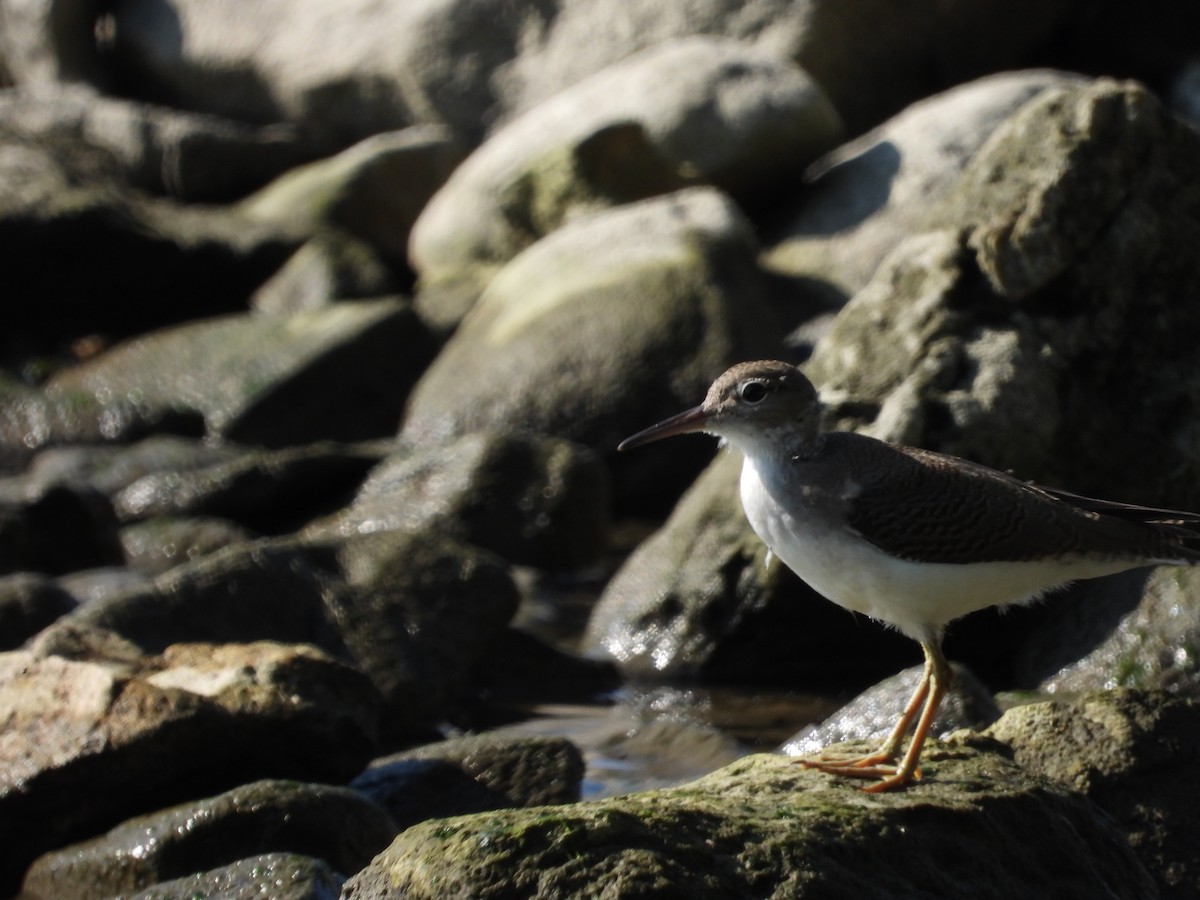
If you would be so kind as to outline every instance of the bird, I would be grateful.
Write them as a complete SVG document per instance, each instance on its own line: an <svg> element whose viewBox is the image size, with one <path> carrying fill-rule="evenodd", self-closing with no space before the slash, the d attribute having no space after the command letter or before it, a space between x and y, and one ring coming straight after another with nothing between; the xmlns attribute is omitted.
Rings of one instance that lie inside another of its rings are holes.
<svg viewBox="0 0 1200 900"><path fill-rule="evenodd" d="M819 755L800 764L833 775L868 779L867 792L891 791L921 778L920 757L952 675L941 644L948 623L983 608L1030 602L1066 583L1152 565L1186 566L1200 563L1200 514L1090 498L1029 482L963 458L887 442L855 432L823 429L824 407L812 382L796 367L783 361L765 360L735 364L714 381L701 404L628 437L617 446L623 451L671 436L697 432L714 435L743 455L739 496L749 524L770 551L818 593L842 607L891 626L919 643L925 657L922 677L889 736L875 752L860 756Z"/></svg>

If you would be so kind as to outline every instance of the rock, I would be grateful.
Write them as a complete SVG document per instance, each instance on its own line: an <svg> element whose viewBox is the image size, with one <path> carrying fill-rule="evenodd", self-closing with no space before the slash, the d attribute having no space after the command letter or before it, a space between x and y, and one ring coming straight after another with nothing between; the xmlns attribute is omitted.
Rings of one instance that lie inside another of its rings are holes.
<svg viewBox="0 0 1200 900"><path fill-rule="evenodd" d="M238 460L247 450L232 444L219 444L194 438L169 435L156 435L130 444L98 445L76 442L83 445L48 448L39 453L27 470L27 481L38 486L60 483L79 485L113 498L130 485L147 475L166 472L184 473Z"/></svg>
<svg viewBox="0 0 1200 900"><path fill-rule="evenodd" d="M1200 746L1200 705L1194 696L1169 694L1162 691L1119 690L1090 694L1072 701L1029 704L1011 709L984 734L1010 747L1016 762L1028 770L1059 781L1084 794L1111 815L1138 856L1159 882L1163 897L1182 898L1195 897L1200 867L1190 837L1200 825L1199 804L1192 771Z"/></svg>
<svg viewBox="0 0 1200 900"><path fill-rule="evenodd" d="M615 896L642 894L694 896L879 896L882 884L892 896L941 895L1004 898L1039 892L1052 883L1057 897L1155 897L1154 882L1107 818L1079 794L1024 774L1000 756L962 749L930 754L925 781L915 788L864 799L856 784L807 771L780 757L758 756L744 759L700 780L675 788L568 806L487 813L421 824L405 831L365 869L346 882L343 898L479 896L494 884L518 885L524 897L584 897L602 883Z"/></svg>
<svg viewBox="0 0 1200 900"><path fill-rule="evenodd" d="M1198 440L1189 410L1200 392L1195 378L1200 320L1168 285L1200 283L1200 259L1182 249L1200 238L1200 136L1174 119L1140 86L1102 80L1081 86L1046 89L1020 108L972 159L959 182L928 215L946 227L906 240L835 320L807 369L833 406L839 426L960 455L1048 484L1063 485L1083 494L1184 508L1200 505Z"/></svg>
<svg viewBox="0 0 1200 900"><path fill-rule="evenodd" d="M79 392L64 392L51 396L38 389L10 381L0 374L0 473L16 474L31 466L38 467L33 455L42 449L71 444L97 444L138 440L155 431L200 434L205 426L198 414L168 410L152 412L141 409L133 399L101 400L92 395ZM77 451L75 455L87 455L88 451Z"/></svg>
<svg viewBox="0 0 1200 900"><path fill-rule="evenodd" d="M1015 3L990 0L951 10L932 0L924 0L902 11L883 0L862 0L858 2L815 5L807 16L792 19L792 31L772 37L771 44L803 65L826 91L853 134L868 129L918 99L991 72L1028 65L1030 58L1043 58L1046 45L1066 32L1079 17L1077 5L1071 0L1044 3L1028 0ZM875 22L875 28L861 28L863 21Z"/></svg>
<svg viewBox="0 0 1200 900"><path fill-rule="evenodd" d="M768 563L766 547L748 525L737 496L741 457L733 452L720 455L683 498L662 528L637 547L606 586L590 618L581 646L589 656L614 661L628 678L699 679L746 684L882 677L911 659L912 641L878 627L867 626L811 590L776 558Z"/></svg>
<svg viewBox="0 0 1200 900"><path fill-rule="evenodd" d="M332 870L324 861L296 854L268 853L238 861L232 864L182 878L160 883L130 896L128 900L194 900L198 897L219 897L223 900L259 900L266 895L278 900L337 900L346 877Z"/></svg>
<svg viewBox="0 0 1200 900"><path fill-rule="evenodd" d="M243 645L178 644L161 657L84 661L20 651L0 655L0 707L6 711L0 741L0 839L6 849L0 869L0 884L7 893L33 856L111 826L123 818L257 778L274 777L337 781L359 771L373 753L377 710L375 694L362 675L310 647L260 643Z"/></svg>
<svg viewBox="0 0 1200 900"><path fill-rule="evenodd" d="M283 125L253 126L223 118L106 96L84 86L65 84L24 85L0 95L0 122L6 130L55 148L60 157L77 158L91 153L106 174L121 184L188 202L219 202L239 197L314 156L316 151L300 140L295 130Z"/></svg>
<svg viewBox="0 0 1200 900"><path fill-rule="evenodd" d="M110 350L88 363L60 373L47 387L48 391L135 398L140 406L153 410L184 409L203 414L210 433L230 440L276 447L322 440L356 440L384 435L394 430L407 390L431 352L428 336L408 305L395 300L376 300L281 316L240 314L201 321L150 334Z"/></svg>
<svg viewBox="0 0 1200 900"><path fill-rule="evenodd" d="M502 560L488 553L425 533L381 532L343 540L332 546L346 587L331 594L327 601L340 637L357 666L369 676L383 698L385 743L411 739L413 734L454 716L457 707L467 699L478 661L512 617L518 602L517 590Z"/></svg>
<svg viewBox="0 0 1200 900"><path fill-rule="evenodd" d="M5 0L0 6L0 50L9 73L18 82L36 84L60 81L105 82L107 73L95 37L96 23L105 10L101 2L78 3L55 0Z"/></svg>
<svg viewBox="0 0 1200 900"><path fill-rule="evenodd" d="M871 131L825 156L810 168L802 201L787 222L772 229L764 239L763 263L770 271L816 284L839 305L867 285L882 260L906 237L926 228L929 206L955 187L967 163L1017 108L1047 89L1084 83L1080 77L1048 70L996 74L918 102Z"/></svg>
<svg viewBox="0 0 1200 900"><path fill-rule="evenodd" d="M531 709L543 704L586 704L620 689L623 681L616 667L607 661L580 657L573 649L580 629L572 620L564 626L566 648L557 646L550 636L543 638L530 632L536 625L521 622L529 603L527 593L512 625L490 643L479 665L480 678L491 709L512 709L518 717L527 715ZM589 595L582 601L590 604L593 598Z"/></svg>
<svg viewBox="0 0 1200 900"><path fill-rule="evenodd" d="M609 500L607 472L594 453L571 442L545 437L488 432L471 432L442 447L427 449L401 447L375 468L350 506L334 520L318 529L342 534L367 533L388 530L435 533L488 549L513 562L555 570L572 570L596 561L607 548Z"/></svg>
<svg viewBox="0 0 1200 900"><path fill-rule="evenodd" d="M260 541L231 547L177 567L157 577L149 586L134 589L85 605L41 633L37 646L40 653L71 655L82 631L112 632L147 653L159 653L179 642L206 641L216 643L262 640L314 644L336 651L341 645L326 608L339 585L335 576L316 567L303 549L280 542Z"/></svg>
<svg viewBox="0 0 1200 900"><path fill-rule="evenodd" d="M399 282L392 270L372 246L341 233L330 232L316 235L302 246L280 269L256 291L251 299L251 308L263 313L286 314L321 308L342 300L352 300L396 294L399 290Z"/></svg>
<svg viewBox="0 0 1200 900"><path fill-rule="evenodd" d="M886 679L851 700L832 716L820 723L810 726L791 738L779 749L788 756L804 756L818 753L831 744L852 740L873 742L878 746L892 731L923 673L924 666L914 666ZM1000 718L1001 712L991 693L966 667L952 663L954 678L934 720L930 736L933 740L949 732L964 728L981 728Z"/></svg>
<svg viewBox="0 0 1200 900"><path fill-rule="evenodd" d="M98 837L42 855L27 871L20 896L30 899L68 897L100 900L231 864L260 853L277 856L276 866L284 866L283 853L323 860L326 878L336 871L354 872L365 866L399 832L394 821L381 807L357 791L333 786L280 781L260 781L208 798L130 819Z"/></svg>
<svg viewBox="0 0 1200 900"><path fill-rule="evenodd" d="M97 492L64 484L54 484L29 490L19 482L0 485L0 574L22 570L51 574L59 574L87 568L123 562L115 515L107 499Z"/></svg>
<svg viewBox="0 0 1200 900"><path fill-rule="evenodd" d="M412 234L411 258L420 278L428 314L453 319L471 303L497 270L534 241L580 215L675 190L688 182L705 181L740 194L769 190L774 178L802 171L803 166L832 145L841 132L838 118L816 84L803 71L777 57L756 52L734 41L700 37L661 44L580 82L500 129L458 168L420 216Z"/></svg>
<svg viewBox="0 0 1200 900"><path fill-rule="evenodd" d="M209 111L245 122L293 121L315 140L342 146L376 133L417 123L446 124L466 142L476 143L492 116L496 98L489 76L513 57L534 24L525 5L498 8L492 3L475 0L433 0L395 5L356 0L340 4L335 13L320 4L302 6L260 0L254 4L137 0L114 10L114 54L126 83L154 92L172 106Z"/></svg>
<svg viewBox="0 0 1200 900"><path fill-rule="evenodd" d="M438 742L373 761L350 785L385 807L402 829L425 820L514 807L578 802L584 769L583 757L575 746L563 738L517 738L486 734Z"/></svg>
<svg viewBox="0 0 1200 900"><path fill-rule="evenodd" d="M150 576L124 565L109 566L72 572L57 578L57 584L74 597L78 605L106 602L118 594L149 587L152 580Z"/></svg>
<svg viewBox="0 0 1200 900"><path fill-rule="evenodd" d="M446 130L427 126L372 136L333 157L293 169L240 204L243 211L252 218L294 223L314 232L334 227L376 248L394 264L405 265L410 231L419 213L462 158L462 153Z"/></svg>
<svg viewBox="0 0 1200 900"><path fill-rule="evenodd" d="M31 573L18 573L0 576L0 651L12 650L56 620L74 609L77 603L75 598L49 578Z"/></svg>
<svg viewBox="0 0 1200 900"><path fill-rule="evenodd" d="M20 187L0 193L0 243L5 247L11 283L25 286L11 308L21 318L23 336L35 346L49 349L88 335L122 336L189 319L244 309L250 293L296 249L302 238L276 226L250 221L230 209L217 206L185 206L120 190L84 166L75 173L37 139L0 136L0 183Z"/></svg>
<svg viewBox="0 0 1200 900"><path fill-rule="evenodd" d="M978 2L952 9L926 0L910 4L902 15L888 3L875 0L807 4L800 13L787 1L757 3L753 9L711 0L647 4L563 1L534 41L528 41L511 64L492 77L500 83L505 104L522 111L635 52L690 35L719 35L797 62L827 91L852 134L858 134L922 97L983 74L1024 65L1046 56L1044 44L1083 24L1071 0L1048 3ZM1142 41L1159 48L1168 39L1169 17L1149 15L1130 21L1143 32ZM1111 59L1085 39L1079 44L1097 57L1087 71L1111 70ZM1116 28L1100 46L1120 52L1129 42L1118 39ZM862 28L863 22L876 23L880 28Z"/></svg>
<svg viewBox="0 0 1200 900"><path fill-rule="evenodd" d="M728 200L711 189L693 189L578 220L537 243L507 265L419 381L409 403L401 438L419 445L439 445L472 430L489 429L536 432L571 439L610 456L621 438L696 401L725 366L769 346L769 321L748 224ZM616 481L631 496L677 493L710 451L701 445L685 445L673 459L622 460Z"/></svg>
<svg viewBox="0 0 1200 900"><path fill-rule="evenodd" d="M226 547L255 539L258 535L232 521L213 517L189 517L183 518L157 517L121 528L120 537L128 566L140 572L150 575L160 574L176 566L209 555Z"/></svg>
<svg viewBox="0 0 1200 900"><path fill-rule="evenodd" d="M237 458L186 471L167 470L146 474L119 491L113 500L118 517L127 522L158 516L182 516L193 515L225 517L259 532L276 533L290 532L312 519L343 506L384 453L384 448L367 445L345 445L324 443L266 451L246 447Z"/></svg>
<svg viewBox="0 0 1200 900"><path fill-rule="evenodd" d="M1017 685L1050 693L1068 695L1120 687L1194 694L1200 685L1196 647L1200 646L1200 606L1195 599L1200 591L1200 570L1163 567L1137 570L1115 576L1078 583L1048 603L1047 614L1035 634L1027 636L1018 652Z"/></svg>

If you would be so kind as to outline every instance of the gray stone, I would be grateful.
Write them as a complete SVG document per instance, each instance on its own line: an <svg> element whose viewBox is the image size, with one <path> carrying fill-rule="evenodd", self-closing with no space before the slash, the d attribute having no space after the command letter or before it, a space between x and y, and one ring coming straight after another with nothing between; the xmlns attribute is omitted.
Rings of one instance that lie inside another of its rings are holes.
<svg viewBox="0 0 1200 900"><path fill-rule="evenodd" d="M428 449L401 447L375 468L349 507L332 521L316 529L348 534L395 530L436 533L488 549L513 562L554 570L573 570L596 561L607 549L610 498L607 472L594 453L576 444L551 438L495 432L471 432L443 447Z"/></svg>
<svg viewBox="0 0 1200 900"><path fill-rule="evenodd" d="M1030 479L1089 494L1184 509L1200 505L1199 417L1187 413L1200 393L1196 380L1200 324L1192 305L1178 302L1177 286L1200 283L1200 258L1184 249L1200 239L1200 136L1168 115L1151 95L1135 84L1104 81L1047 89L1018 109L972 159L955 188L929 210L930 221L947 227L905 241L836 319L807 366L842 427L961 455Z"/></svg>
<svg viewBox="0 0 1200 900"><path fill-rule="evenodd" d="M98 837L45 854L33 863L23 880L21 896L33 900L71 896L80 900L99 900L224 866L260 853L295 854L324 860L333 871L354 872L366 865L398 832L395 821L378 805L354 789L280 781L261 781L237 787L223 794L132 818Z"/></svg>
<svg viewBox="0 0 1200 900"><path fill-rule="evenodd" d="M258 223L223 206L187 206L121 189L85 160L64 160L36 139L0 134L0 182L9 187L0 194L0 243L5 249L11 283L25 286L13 299L12 312L21 317L24 337L41 345L60 346L79 337L102 334L112 337L131 334L187 319L244 309L250 293L296 249L303 238L277 225Z"/></svg>
<svg viewBox="0 0 1200 900"><path fill-rule="evenodd" d="M376 760L350 784L386 808L402 829L424 820L513 807L578 802L585 762L574 744L562 738L528 738L484 734L438 742Z"/></svg>
<svg viewBox="0 0 1200 900"><path fill-rule="evenodd" d="M48 485L61 482L84 486L113 498L130 485L144 476L169 471L183 473L237 460L246 452L245 448L230 444L218 444L194 438L165 435L155 435L130 444L98 445L84 441L73 442L76 446L51 447L39 452L26 471L27 481L37 485Z"/></svg>
<svg viewBox="0 0 1200 900"><path fill-rule="evenodd" d="M42 632L36 645L40 652L72 655L81 631L97 630L115 634L147 653L160 653L173 644L189 641L231 642L261 640L314 644L336 650L340 644L325 605L340 586L336 576L315 567L302 548L277 542L258 541L229 548L174 568L156 578L151 584L84 605Z"/></svg>
<svg viewBox="0 0 1200 900"><path fill-rule="evenodd" d="M77 660L22 651L0 654L0 704L7 712L0 744L0 840L6 848L0 868L0 883L7 894L34 856L110 826L123 818L266 776L336 782L360 770L374 752L378 699L364 676L311 647L262 643L237 645L177 644L160 657Z"/></svg>
<svg viewBox="0 0 1200 900"><path fill-rule="evenodd" d="M476 666L486 649L512 618L518 603L517 590L503 561L491 554L430 534L383 532L341 540L333 548L346 587L328 596L329 611L352 660L369 676L384 700L384 713L381 722L387 742L410 738L412 734L448 717L467 697L476 677Z"/></svg>
<svg viewBox="0 0 1200 900"><path fill-rule="evenodd" d="M1017 684L1067 696L1080 693L1120 687L1194 694L1200 683L1200 570L1163 567L1136 571L1077 584L1048 602L1048 609L1036 633L1028 636L1017 652Z"/></svg>
<svg viewBox="0 0 1200 900"><path fill-rule="evenodd" d="M190 202L213 202L233 199L257 188L284 171L317 155L315 149L306 145L295 130L281 124L256 126L217 117L108 96L86 87L67 84L44 84L5 91L0 97L0 128L55 148L60 158L77 159L91 155L103 172L121 184Z"/></svg>
<svg viewBox="0 0 1200 900"><path fill-rule="evenodd" d="M107 498L91 489L64 484L26 485L21 479L0 484L0 574L23 571L57 574L123 562L123 556L118 537L115 514Z"/></svg>
<svg viewBox="0 0 1200 900"><path fill-rule="evenodd" d="M226 519L194 516L190 517L157 517L122 527L120 537L127 563L133 570L150 575L158 575L178 565L198 559L229 546L251 540L258 536L246 528Z"/></svg>
<svg viewBox="0 0 1200 900"><path fill-rule="evenodd" d="M1010 710L984 734L1010 747L1016 762L1029 771L1062 782L1085 795L1112 816L1134 850L1159 883L1164 898L1195 898L1200 869L1191 837L1200 826L1200 802L1193 773L1193 762L1200 750L1200 705L1194 696L1175 695L1161 691L1118 690L1082 696L1074 700L1024 705Z"/></svg>
<svg viewBox="0 0 1200 900"><path fill-rule="evenodd" d="M785 742L779 751L790 756L803 756L817 754L828 746L851 740L881 743L891 732L923 673L923 665L907 669L873 686L847 703L830 717L803 730ZM935 717L930 735L931 742L949 732L964 728L978 729L990 724L1001 716L1001 712L991 693L966 667L952 663L954 677Z"/></svg>
<svg viewBox="0 0 1200 900"><path fill-rule="evenodd" d="M536 41L528 40L512 63L494 75L507 107L524 110L636 52L688 35L710 35L736 39L754 49L794 60L812 74L833 101L852 133L857 135L920 98L981 75L1025 65L1048 40L1082 24L1074 0L1052 2L979 0L967 6L949 8L932 0L915 0L901 10L885 0L845 0L796 4L787 0L764 0L749 6L724 0L683 0L646 4L592 0L560 0ZM1162 47L1172 16L1141 15L1132 23L1143 29L1142 46ZM1112 64L1106 49L1097 49L1095 71ZM1106 47L1099 36L1090 34L1083 45ZM1107 40L1118 42L1119 28Z"/></svg>
<svg viewBox="0 0 1200 900"><path fill-rule="evenodd" d="M0 576L0 651L13 650L57 619L73 610L78 603L73 595L58 585L50 578L30 573L19 573Z"/></svg>
<svg viewBox="0 0 1200 900"><path fill-rule="evenodd" d="M74 457L89 456L98 444L138 440L157 430L201 433L205 425L198 414L172 410L146 411L130 398L100 400L92 394L80 391L65 391L52 395L42 390L10 380L0 374L0 472L14 475L28 469L38 469L38 451L74 444L91 445L88 450L63 450ZM54 479L40 479L44 485Z"/></svg>
<svg viewBox="0 0 1200 900"><path fill-rule="evenodd" d="M269 279L251 297L251 307L260 312L285 314L320 308L344 300L352 300L398 294L399 281L391 268L374 248L363 242L337 232L322 232L307 242Z"/></svg>
<svg viewBox="0 0 1200 900"><path fill-rule="evenodd" d="M816 84L802 71L780 58L755 52L737 42L707 37L664 43L624 61L576 85L503 127L461 165L422 213L413 232L411 254L424 292L439 300L448 294L473 300L497 269L528 245L579 215L678 188L689 181L707 181L736 193L768 188L772 178L795 172L835 143L841 123ZM630 154L643 158L631 166Z"/></svg>
<svg viewBox="0 0 1200 900"><path fill-rule="evenodd" d="M289 121L326 144L346 145L375 133L419 123L446 124L468 141L477 141L492 116L496 100L489 77L515 54L535 12L522 3L500 6L486 0L435 0L383 5L367 0L340 3L335 12L319 4L305 6L261 0L253 3L134 0L114 10L115 51L127 76L135 83L151 84L169 105L212 112L238 120L256 122Z"/></svg>
<svg viewBox="0 0 1200 900"><path fill-rule="evenodd" d="M287 316L239 314L196 322L149 334L114 348L89 362L60 373L46 388L52 394L87 393L97 397L132 398L140 407L154 411L182 409L202 413L210 433L233 440L276 447L319 440L354 440L385 435L394 429L409 386L431 351L430 340L408 305L395 299L348 303Z"/></svg>
<svg viewBox="0 0 1200 900"><path fill-rule="evenodd" d="M1059 898L1091 898L1099 895L1142 900L1157 896L1156 885L1115 828L1097 808L1073 791L1026 775L1004 757L960 748L929 755L925 781L914 788L864 799L858 784L809 771L777 756L754 756L681 787L574 805L487 813L421 824L407 830L344 887L344 900L482 895L496 884L518 885L522 896L541 898L594 896L598 884L614 896L757 896L762 897L967 896L998 899L1039 893L1050 883Z"/></svg>
<svg viewBox="0 0 1200 900"><path fill-rule="evenodd" d="M107 74L101 60L94 33L97 20L106 9L101 2L73 2L69 0L4 0L0 5L0 49L9 73L17 82L35 84L63 81L104 82Z"/></svg>
<svg viewBox="0 0 1200 900"><path fill-rule="evenodd" d="M1026 101L1051 87L1083 83L1080 77L1045 70L992 75L916 103L878 127L827 155L811 167L802 201L787 222L770 229L764 238L763 264L770 272L817 283L842 303L867 285L882 260L906 237L927 227L929 206L955 187L965 166L992 134Z"/></svg>
<svg viewBox="0 0 1200 900"><path fill-rule="evenodd" d="M515 258L493 280L475 308L418 382L408 408L401 438L417 444L441 444L472 430L495 429L544 433L575 440L611 457L621 437L697 401L713 378L729 364L769 347L769 321L749 226L728 200L713 190L697 188L602 213L568 224ZM673 460L650 456L619 461L629 469L617 481L633 497L678 489L708 452L698 443Z"/></svg>
<svg viewBox="0 0 1200 900"><path fill-rule="evenodd" d="M275 450L244 448L235 458L184 471L166 470L145 474L116 493L113 500L118 517L127 522L158 516L221 516L263 533L287 533L318 517L341 507L385 453L384 445L321 443Z"/></svg>
<svg viewBox="0 0 1200 900"><path fill-rule="evenodd" d="M268 895L274 900L337 900L346 877L334 871L322 860L290 853L267 853L197 874L160 883L129 896L127 900L195 900L200 897L228 900L258 900Z"/></svg>
<svg viewBox="0 0 1200 900"><path fill-rule="evenodd" d="M252 218L285 222L315 231L334 227L376 248L394 264L406 264L409 236L418 214L462 159L462 153L445 129L426 126L372 136L330 158L295 168L242 202L241 209Z"/></svg>

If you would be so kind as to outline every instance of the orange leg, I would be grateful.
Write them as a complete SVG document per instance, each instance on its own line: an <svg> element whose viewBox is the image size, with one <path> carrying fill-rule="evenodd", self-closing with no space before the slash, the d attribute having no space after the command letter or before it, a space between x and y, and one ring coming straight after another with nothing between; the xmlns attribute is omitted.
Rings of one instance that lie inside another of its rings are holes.
<svg viewBox="0 0 1200 900"><path fill-rule="evenodd" d="M925 657L925 668L917 687L892 732L877 752L861 757L799 760L801 765L831 774L846 777L882 779L863 789L869 792L885 791L921 777L918 766L921 752L948 686L951 672L936 640L921 641ZM920 714L911 744L898 765L889 765L899 758L900 747L919 710Z"/></svg>

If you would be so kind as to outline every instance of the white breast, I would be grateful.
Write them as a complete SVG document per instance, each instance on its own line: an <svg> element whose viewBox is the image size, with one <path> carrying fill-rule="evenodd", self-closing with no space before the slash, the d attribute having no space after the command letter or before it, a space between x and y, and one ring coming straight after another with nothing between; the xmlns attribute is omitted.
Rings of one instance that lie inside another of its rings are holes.
<svg viewBox="0 0 1200 900"><path fill-rule="evenodd" d="M1136 567L1129 562L1082 559L1035 562L993 562L962 564L916 563L891 557L822 513L818 497L792 493L786 510L767 487L752 458L745 458L740 481L741 501L751 526L772 552L816 591L841 606L895 626L909 636L919 639L936 635L945 624L968 613L991 606L1029 601L1051 588L1076 579L1108 574Z"/></svg>

